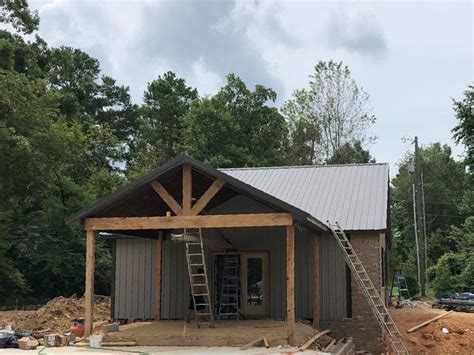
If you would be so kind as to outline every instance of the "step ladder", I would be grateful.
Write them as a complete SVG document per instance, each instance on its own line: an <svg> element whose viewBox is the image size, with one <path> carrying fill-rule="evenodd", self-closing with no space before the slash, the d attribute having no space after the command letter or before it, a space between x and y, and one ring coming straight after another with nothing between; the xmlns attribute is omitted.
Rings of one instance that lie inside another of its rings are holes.
<svg viewBox="0 0 474 355"><path fill-rule="evenodd" d="M360 260L344 232L338 223L333 224L329 221L327 221L332 233L343 253L344 258L358 284L363 291L365 297L370 307L383 331L386 336L385 339L389 342L394 354L409 354L407 349L402 340L401 334L389 313L384 303L377 290L374 286Z"/></svg>
<svg viewBox="0 0 474 355"><path fill-rule="evenodd" d="M230 319L234 316L237 321L239 318L239 306L240 284L240 268L239 255L234 251L226 252L224 258L224 265L218 314L218 321L222 318Z"/></svg>
<svg viewBox="0 0 474 355"><path fill-rule="evenodd" d="M393 295L394 287L397 287L398 291L398 295L402 297L403 301L411 299L410 295L405 277L403 276L402 271L399 269L395 271L393 279L392 286L390 292L390 300L393 300Z"/></svg>
<svg viewBox="0 0 474 355"><path fill-rule="evenodd" d="M184 228L184 234L186 242L186 256L192 297L193 299L196 321L198 328L202 325L207 325L213 328L214 326L214 318L210 295L208 277L207 273L201 227L195 232L190 232ZM198 238L192 238L193 236Z"/></svg>

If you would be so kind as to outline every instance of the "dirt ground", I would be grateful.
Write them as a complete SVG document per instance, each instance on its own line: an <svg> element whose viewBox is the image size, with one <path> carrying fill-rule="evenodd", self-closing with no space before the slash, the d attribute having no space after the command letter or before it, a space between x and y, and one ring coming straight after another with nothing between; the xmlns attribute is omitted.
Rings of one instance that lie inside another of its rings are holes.
<svg viewBox="0 0 474 355"><path fill-rule="evenodd" d="M287 327L285 322L270 320L246 320L234 321L236 320L216 322L216 328L202 328L198 329L195 323L186 323L181 320L168 320L136 326L128 329L121 328L120 332L109 334L107 341L136 341L138 345L150 345L173 346L181 345L224 346L242 346L264 335L272 347L280 345L286 345ZM295 332L296 336L296 344L301 345L314 335L315 331L308 326L297 323ZM332 339L324 336L319 344L323 346L327 345Z"/></svg>
<svg viewBox="0 0 474 355"><path fill-rule="evenodd" d="M435 309L423 304L419 304L414 308L390 309L390 312L395 321L410 352L414 354L474 354L474 313L454 312L411 333L405 331L421 323L446 312L445 310ZM445 335L442 331L442 327L448 329L449 333Z"/></svg>

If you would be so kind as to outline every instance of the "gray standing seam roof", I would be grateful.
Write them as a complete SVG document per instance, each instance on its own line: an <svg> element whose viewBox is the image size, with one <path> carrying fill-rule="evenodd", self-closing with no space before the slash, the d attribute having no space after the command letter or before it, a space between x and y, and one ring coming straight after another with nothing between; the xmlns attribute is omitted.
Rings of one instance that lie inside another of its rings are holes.
<svg viewBox="0 0 474 355"><path fill-rule="evenodd" d="M346 230L382 230L387 229L389 166L385 162L375 164L331 165L286 167L219 169L223 172L279 199L306 212L315 218L325 223L328 219L332 222L339 222L342 228Z"/></svg>

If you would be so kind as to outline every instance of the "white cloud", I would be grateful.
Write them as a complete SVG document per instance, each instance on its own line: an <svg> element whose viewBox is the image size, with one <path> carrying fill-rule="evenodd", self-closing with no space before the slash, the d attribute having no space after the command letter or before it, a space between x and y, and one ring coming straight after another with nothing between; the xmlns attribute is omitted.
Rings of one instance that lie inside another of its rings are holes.
<svg viewBox="0 0 474 355"><path fill-rule="evenodd" d="M105 73L114 77L122 84L129 85L135 101L141 101L143 91L148 83L167 70L172 70L197 87L201 94L211 94L224 84L226 75L232 72L242 77L248 85L263 84L271 87L277 91L280 103L289 97L293 90L307 85L309 75L318 61L332 59L343 62L350 67L354 77L371 96L377 119L373 132L380 138L372 150L378 160L394 162L399 158L392 156L404 148L399 138L404 135L419 135L421 142L437 141L452 142L450 130L455 124L450 97L460 98L473 77L473 64L472 3L388 2L360 2L284 1L153 1L37 1L31 2L31 7L40 9L41 22L40 35L53 46L66 45L80 48L98 58Z"/></svg>

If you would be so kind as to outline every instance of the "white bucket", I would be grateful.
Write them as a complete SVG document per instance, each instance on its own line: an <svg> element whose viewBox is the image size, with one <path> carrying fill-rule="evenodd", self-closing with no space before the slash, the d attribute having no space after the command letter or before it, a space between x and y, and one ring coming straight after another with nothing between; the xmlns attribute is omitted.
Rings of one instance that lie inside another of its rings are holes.
<svg viewBox="0 0 474 355"><path fill-rule="evenodd" d="M103 335L91 335L90 338L90 347L93 348L101 348Z"/></svg>

